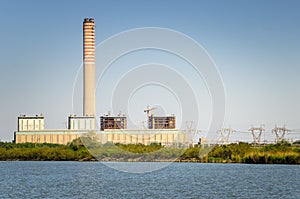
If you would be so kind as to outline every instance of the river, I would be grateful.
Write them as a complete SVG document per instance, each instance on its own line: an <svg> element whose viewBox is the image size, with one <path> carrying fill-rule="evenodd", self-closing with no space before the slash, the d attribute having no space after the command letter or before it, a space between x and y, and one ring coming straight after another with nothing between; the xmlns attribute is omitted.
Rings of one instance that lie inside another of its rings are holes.
<svg viewBox="0 0 300 199"><path fill-rule="evenodd" d="M26 162L18 161L12 162L9 161L5 162L0 162L0 198L300 198L300 165L267 165L233 164L211 164L189 163L174 163L152 172L142 173L132 173L115 170L100 162ZM164 163L112 163L107 164L116 165L136 165L146 167L152 167L154 164L159 165Z"/></svg>

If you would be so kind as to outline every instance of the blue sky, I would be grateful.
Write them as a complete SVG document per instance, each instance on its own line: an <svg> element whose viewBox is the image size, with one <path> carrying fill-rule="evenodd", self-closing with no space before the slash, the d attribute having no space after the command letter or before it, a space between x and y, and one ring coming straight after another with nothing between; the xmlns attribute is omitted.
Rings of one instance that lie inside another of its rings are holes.
<svg viewBox="0 0 300 199"><path fill-rule="evenodd" d="M13 140L13 132L17 127L17 115L22 114L34 114L45 113L47 128L64 128L68 115L72 113L72 95L73 83L82 60L82 22L85 17L95 17L96 25L96 44L113 35L132 28L149 27L160 27L173 29L189 36L194 39L206 49L216 64L223 78L226 96L226 112L225 125L242 130L247 130L252 124L256 125L265 124L268 130L273 128L275 124L281 125L285 124L292 129L300 129L300 77L300 25L300 1L236 1L178 1L174 0L158 1L34 1L0 1L0 21L1 25L0 38L0 89L1 93L0 114L0 140Z"/></svg>

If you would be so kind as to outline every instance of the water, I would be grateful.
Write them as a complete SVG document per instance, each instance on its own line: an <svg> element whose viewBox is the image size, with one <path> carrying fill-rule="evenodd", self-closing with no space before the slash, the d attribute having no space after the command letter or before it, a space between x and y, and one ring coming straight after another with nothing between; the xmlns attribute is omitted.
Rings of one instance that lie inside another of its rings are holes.
<svg viewBox="0 0 300 199"><path fill-rule="evenodd" d="M188 163L174 163L160 170L148 173L138 174L128 173L117 171L98 162L0 162L0 198L300 198L300 179L299 181L300 166L294 165L257 165L235 164L210 164ZM154 163L124 163L127 164L143 164L146 166ZM125 164L123 163L109 163L112 164Z"/></svg>

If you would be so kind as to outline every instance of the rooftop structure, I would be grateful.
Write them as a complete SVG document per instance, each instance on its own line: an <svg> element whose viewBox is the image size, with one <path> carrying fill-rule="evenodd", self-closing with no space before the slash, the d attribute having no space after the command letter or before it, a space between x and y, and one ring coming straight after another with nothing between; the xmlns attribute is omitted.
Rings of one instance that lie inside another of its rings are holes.
<svg viewBox="0 0 300 199"><path fill-rule="evenodd" d="M103 131L106 129L126 129L127 127L127 119L125 115L111 116L109 114L100 117L100 130Z"/></svg>
<svg viewBox="0 0 300 199"><path fill-rule="evenodd" d="M18 118L18 131L35 131L44 130L44 117L41 113L41 115L30 116L24 115L20 115Z"/></svg>
<svg viewBox="0 0 300 199"><path fill-rule="evenodd" d="M148 117L148 128L151 129L175 129L176 127L176 117L174 115L168 116L156 116L150 115L152 116Z"/></svg>
<svg viewBox="0 0 300 199"><path fill-rule="evenodd" d="M95 121L95 117L91 116L82 116L70 115L68 118L68 129L71 130L95 130L95 125L96 127Z"/></svg>

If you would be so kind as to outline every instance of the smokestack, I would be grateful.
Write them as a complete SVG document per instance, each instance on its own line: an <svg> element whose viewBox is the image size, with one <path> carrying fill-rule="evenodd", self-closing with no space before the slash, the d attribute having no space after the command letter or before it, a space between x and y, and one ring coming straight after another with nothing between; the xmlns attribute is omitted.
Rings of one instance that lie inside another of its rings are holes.
<svg viewBox="0 0 300 199"><path fill-rule="evenodd" d="M86 116L92 116L96 117L95 98L95 30L94 19L90 18L85 18L83 24L83 72L84 76L83 79L84 83L83 88L83 115Z"/></svg>

